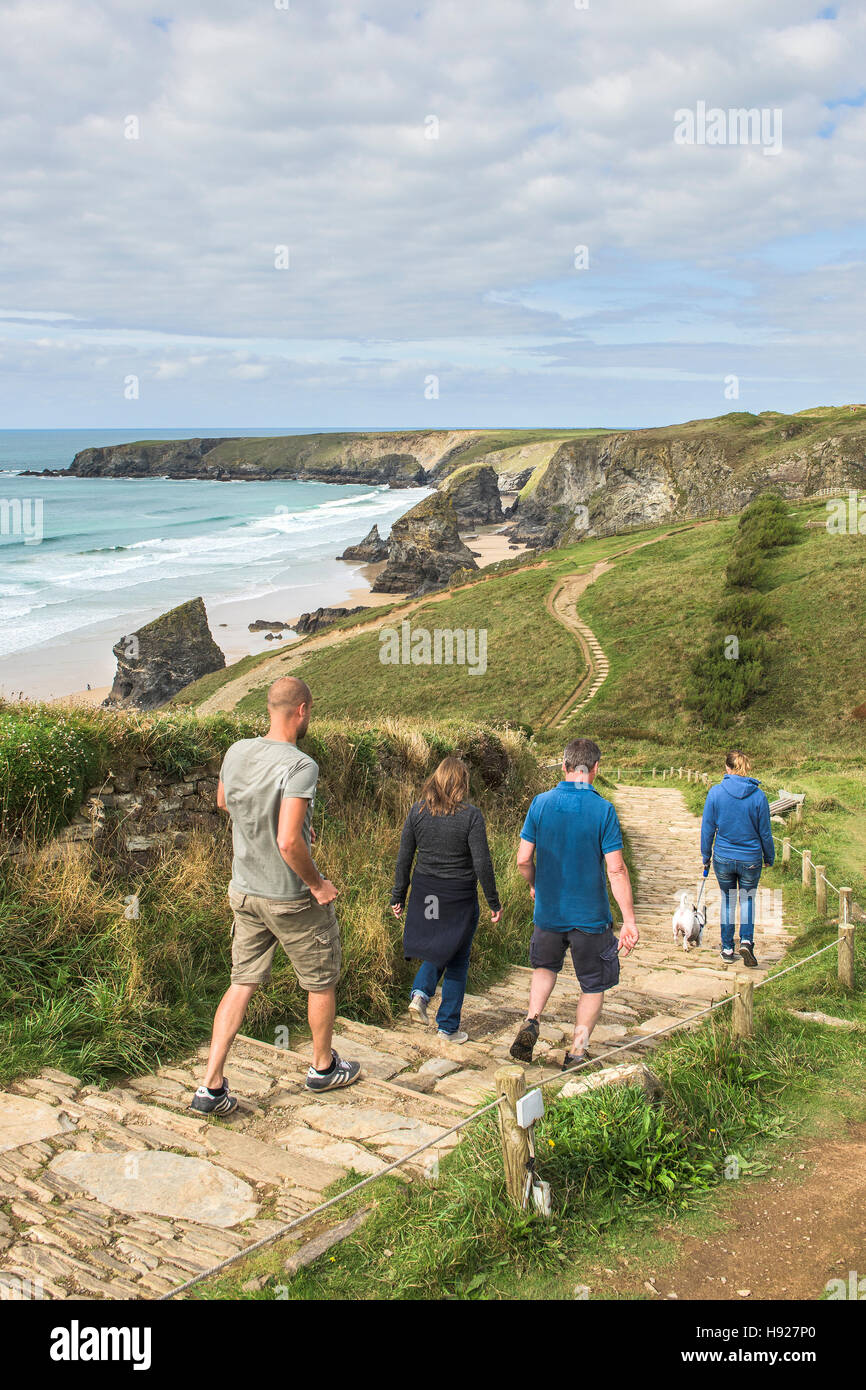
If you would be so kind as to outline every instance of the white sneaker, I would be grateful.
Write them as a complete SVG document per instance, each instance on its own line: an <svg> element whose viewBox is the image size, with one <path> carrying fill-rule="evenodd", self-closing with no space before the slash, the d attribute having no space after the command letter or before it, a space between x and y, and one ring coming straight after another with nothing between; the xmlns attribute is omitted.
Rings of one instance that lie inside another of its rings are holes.
<svg viewBox="0 0 866 1390"><path fill-rule="evenodd" d="M413 1016L414 1020L424 1025L428 1024L427 1001L423 995L416 993L412 997L409 1004L409 1015Z"/></svg>
<svg viewBox="0 0 866 1390"><path fill-rule="evenodd" d="M463 1044L469 1040L469 1036L467 1032L463 1031L459 1031L452 1033L447 1033L440 1029L437 1033L438 1038L454 1043Z"/></svg>

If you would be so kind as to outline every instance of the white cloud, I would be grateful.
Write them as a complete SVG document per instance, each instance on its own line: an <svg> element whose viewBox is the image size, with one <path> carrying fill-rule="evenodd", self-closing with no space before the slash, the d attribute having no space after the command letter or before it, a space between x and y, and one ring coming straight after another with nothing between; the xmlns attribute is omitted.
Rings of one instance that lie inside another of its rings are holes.
<svg viewBox="0 0 866 1390"><path fill-rule="evenodd" d="M126 345L126 368L167 386L172 379L217 381L277 391L280 377L264 347L245 365L229 357L241 343L293 343L285 360L332 362L351 347L379 338L386 360L443 352L458 372L497 371L509 353L547 333L552 343L593 321L569 299L574 244L590 246L593 271L641 339L640 300L613 266L629 265L629 280L658 266L698 268L707 280L748 263L752 287L707 313L706 344L732 319L763 309L762 335L794 329L781 273L767 274L760 248L777 238L833 235L864 216L866 109L838 106L832 139L821 138L829 101L858 92L866 13L844 3L835 21L817 21L812 0L731 0L724 6L694 5L693 0L623 0L578 11L565 0L437 0L416 9L401 0L295 0L287 13L262 0L185 0L164 30L143 0L7 0L0 12L0 45L8 69L0 93L0 133L6 154L0 193L5 269L20 307L1 314L0 332L20 336L29 321L62 322L71 362L72 344ZM784 111L784 151L776 160L744 148L679 147L673 143L673 111L700 100L722 106L779 106ZM848 307L815 296L811 309L831 341L836 320L847 344ZM671 275L666 312L688 314L694 292ZM186 360L203 347L226 358L220 369ZM848 277L846 297L863 293L864 270L860 262ZM274 246L290 246L291 270L274 269ZM394 376L381 376L380 410L393 400ZM425 139L425 117L439 119L439 139ZM99 370L93 367L92 406L101 407ZM129 115L139 120L139 139L124 138Z"/></svg>

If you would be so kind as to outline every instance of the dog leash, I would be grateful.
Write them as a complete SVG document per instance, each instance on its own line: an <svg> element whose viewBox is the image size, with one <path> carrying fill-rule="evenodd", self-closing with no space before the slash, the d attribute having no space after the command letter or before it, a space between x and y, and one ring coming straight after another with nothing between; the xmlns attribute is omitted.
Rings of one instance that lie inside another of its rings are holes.
<svg viewBox="0 0 866 1390"><path fill-rule="evenodd" d="M699 890L696 901L695 907L696 911L700 908L700 904L706 882L709 872L709 868L704 870L700 884Z"/></svg>

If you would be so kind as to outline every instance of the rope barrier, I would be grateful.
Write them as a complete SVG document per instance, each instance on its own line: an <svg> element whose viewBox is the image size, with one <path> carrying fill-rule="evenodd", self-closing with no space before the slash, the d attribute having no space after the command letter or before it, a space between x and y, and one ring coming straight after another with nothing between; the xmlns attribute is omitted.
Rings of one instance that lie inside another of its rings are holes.
<svg viewBox="0 0 866 1390"><path fill-rule="evenodd" d="M777 979L822 954L826 951L838 947L839 942L838 938L832 941L827 945L821 948L791 965L779 971L772 975L767 976L763 981L759 981L755 986L756 989L762 987L773 980Z"/></svg>
<svg viewBox="0 0 866 1390"><path fill-rule="evenodd" d="M181 1285L160 1296L157 1301L167 1301L201 1283L241 1259L245 1258L292 1231L346 1198L358 1192L407 1163L428 1149L440 1143L484 1114L499 1107L505 1098L501 1096L464 1118L450 1129L374 1174L370 1175L270 1234L230 1256Z"/></svg>
<svg viewBox="0 0 866 1390"><path fill-rule="evenodd" d="M841 889L835 885L827 878L826 874L822 873L821 878L827 886L841 896ZM804 852L800 850L794 845L789 843L790 849L802 859ZM784 843L778 836L773 835L774 843ZM847 906L846 908L846 919L847 917Z"/></svg>

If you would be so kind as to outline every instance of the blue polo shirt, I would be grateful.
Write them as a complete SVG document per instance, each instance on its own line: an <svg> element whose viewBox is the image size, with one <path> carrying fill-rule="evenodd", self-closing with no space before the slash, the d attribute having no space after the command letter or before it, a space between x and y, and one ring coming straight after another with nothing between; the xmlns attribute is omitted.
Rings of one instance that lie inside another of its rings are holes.
<svg viewBox="0 0 866 1390"><path fill-rule="evenodd" d="M588 784L562 781L554 788L535 797L530 806L520 836L536 846L536 863L534 924L546 930L567 931L577 928L589 932L604 932L612 923L605 873L604 854L623 848L622 833L615 808Z"/></svg>

